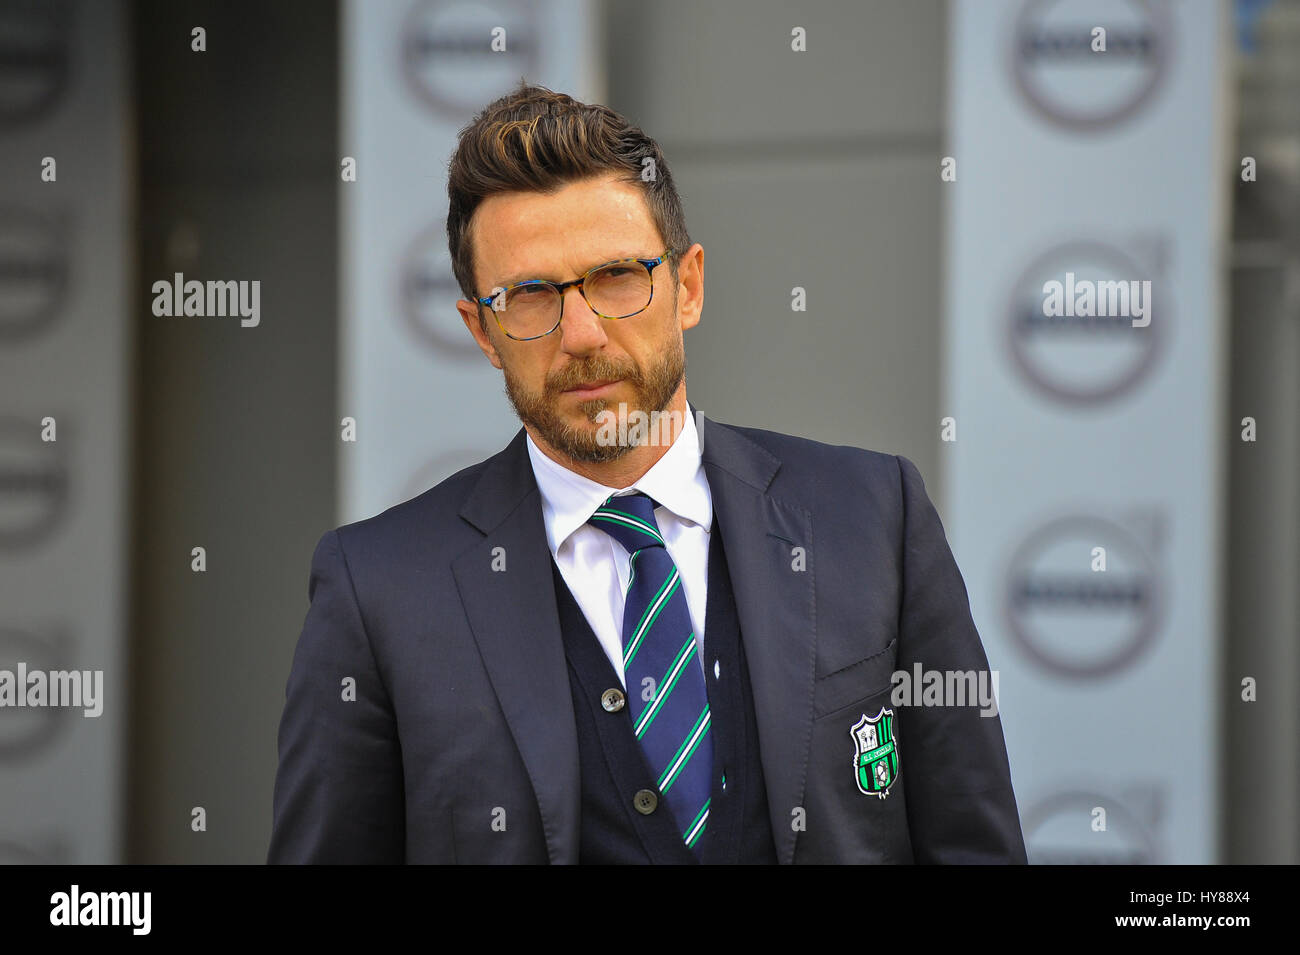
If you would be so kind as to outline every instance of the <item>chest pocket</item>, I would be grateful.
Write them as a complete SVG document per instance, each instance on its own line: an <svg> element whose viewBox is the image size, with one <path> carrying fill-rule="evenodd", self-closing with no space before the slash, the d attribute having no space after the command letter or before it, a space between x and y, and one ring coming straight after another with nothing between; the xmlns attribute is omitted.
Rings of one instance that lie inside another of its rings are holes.
<svg viewBox="0 0 1300 955"><path fill-rule="evenodd" d="M817 679L814 692L814 720L829 715L845 707L885 692L891 689L891 678L896 666L896 647L897 639L893 637L884 648L856 662Z"/></svg>

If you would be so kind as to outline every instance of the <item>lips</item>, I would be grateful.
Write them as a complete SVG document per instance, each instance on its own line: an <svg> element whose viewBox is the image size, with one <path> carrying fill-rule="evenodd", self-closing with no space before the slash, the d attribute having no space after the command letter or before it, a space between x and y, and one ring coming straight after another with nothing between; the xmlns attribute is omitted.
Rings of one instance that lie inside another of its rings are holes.
<svg viewBox="0 0 1300 955"><path fill-rule="evenodd" d="M565 391L565 393L572 394L582 397L598 395L614 385L622 379L611 379L607 380L585 383Z"/></svg>

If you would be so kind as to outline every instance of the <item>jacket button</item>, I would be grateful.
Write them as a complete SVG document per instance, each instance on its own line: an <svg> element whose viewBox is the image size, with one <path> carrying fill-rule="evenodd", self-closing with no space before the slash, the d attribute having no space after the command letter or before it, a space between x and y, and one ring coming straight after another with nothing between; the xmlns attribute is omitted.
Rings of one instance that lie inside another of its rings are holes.
<svg viewBox="0 0 1300 955"><path fill-rule="evenodd" d="M642 789L637 792L633 799L634 806L638 812L644 815L648 815L654 812L658 804L658 796L654 791L647 789Z"/></svg>
<svg viewBox="0 0 1300 955"><path fill-rule="evenodd" d="M601 703L604 710L612 713L621 710L625 704L625 696L623 692L615 687L605 690L601 697Z"/></svg>

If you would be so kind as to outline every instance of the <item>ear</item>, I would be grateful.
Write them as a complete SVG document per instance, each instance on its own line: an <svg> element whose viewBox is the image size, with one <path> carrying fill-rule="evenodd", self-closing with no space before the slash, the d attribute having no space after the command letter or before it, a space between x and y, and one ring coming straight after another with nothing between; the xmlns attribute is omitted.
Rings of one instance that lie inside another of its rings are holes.
<svg viewBox="0 0 1300 955"><path fill-rule="evenodd" d="M482 307L478 303L462 299L457 301L457 308L465 325L486 357L492 365L498 369L502 369L502 363L491 338L489 331L480 325L480 311ZM493 320L488 317L484 323L489 329Z"/></svg>
<svg viewBox="0 0 1300 955"><path fill-rule="evenodd" d="M678 264L678 317L682 331L694 327L700 322L703 303L703 262L704 254L702 245L696 243L683 253Z"/></svg>

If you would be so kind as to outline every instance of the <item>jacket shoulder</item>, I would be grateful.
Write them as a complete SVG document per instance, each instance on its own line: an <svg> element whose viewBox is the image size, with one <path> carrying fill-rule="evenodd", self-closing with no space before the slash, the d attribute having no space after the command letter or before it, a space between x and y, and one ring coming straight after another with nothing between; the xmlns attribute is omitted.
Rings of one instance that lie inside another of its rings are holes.
<svg viewBox="0 0 1300 955"><path fill-rule="evenodd" d="M725 426L749 439L781 461L782 468L777 480L806 480L815 475L824 475L828 472L848 472L844 475L862 480L876 487L889 486L898 487L900 482L900 469L907 460L896 454L849 445L832 444L805 437L767 430L729 424Z"/></svg>

